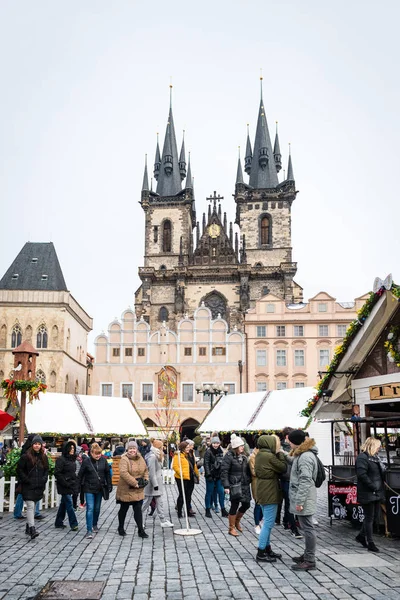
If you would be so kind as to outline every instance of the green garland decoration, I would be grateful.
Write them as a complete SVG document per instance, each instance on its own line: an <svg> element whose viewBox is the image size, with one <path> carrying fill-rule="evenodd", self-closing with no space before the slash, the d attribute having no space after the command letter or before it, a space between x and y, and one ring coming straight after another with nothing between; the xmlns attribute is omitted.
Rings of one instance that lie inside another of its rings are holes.
<svg viewBox="0 0 400 600"><path fill-rule="evenodd" d="M357 318L351 322L341 345L336 348L333 359L327 369L326 373L316 386L317 392L308 402L305 408L300 412L301 416L310 417L315 406L322 396L322 392L326 389L331 378L337 369L343 357L357 333L358 333L371 313L375 305L383 294L384 289L382 288L375 293L371 292L368 299L357 313ZM385 346L393 357L398 367L400 367L400 354L397 350L396 342L398 338L400 331L397 331L397 338L395 336L385 342ZM392 284L391 292L396 298L400 299L400 286Z"/></svg>
<svg viewBox="0 0 400 600"><path fill-rule="evenodd" d="M396 363L397 367L400 367L400 353L398 349L398 345L400 332L400 326L392 326L387 336L387 340L384 345L388 352L388 357L390 361Z"/></svg>

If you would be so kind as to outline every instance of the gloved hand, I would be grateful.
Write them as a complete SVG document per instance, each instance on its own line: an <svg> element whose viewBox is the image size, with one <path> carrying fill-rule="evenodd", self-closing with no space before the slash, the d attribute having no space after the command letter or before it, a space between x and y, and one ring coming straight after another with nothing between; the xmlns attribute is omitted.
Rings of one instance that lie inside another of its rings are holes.
<svg viewBox="0 0 400 600"><path fill-rule="evenodd" d="M158 485L157 487L156 485L153 489L155 490L153 491L158 491L159 489Z"/></svg>

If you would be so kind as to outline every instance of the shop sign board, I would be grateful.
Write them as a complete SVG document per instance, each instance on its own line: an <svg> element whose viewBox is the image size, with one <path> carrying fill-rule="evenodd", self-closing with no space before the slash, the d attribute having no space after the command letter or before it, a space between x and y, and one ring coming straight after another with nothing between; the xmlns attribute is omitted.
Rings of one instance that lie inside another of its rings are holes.
<svg viewBox="0 0 400 600"><path fill-rule="evenodd" d="M394 535L400 536L400 490L386 490L386 500L387 522L387 527L389 532Z"/></svg>
<svg viewBox="0 0 400 600"><path fill-rule="evenodd" d="M364 515L362 507L357 502L357 485L350 481L334 481L330 480L328 483L328 499L329 515L336 519L346 520L350 521L354 524L361 524L364 519Z"/></svg>
<svg viewBox="0 0 400 600"><path fill-rule="evenodd" d="M386 383L388 384L377 385L369 387L369 393L371 401L377 400L394 399L400 399L400 383Z"/></svg>

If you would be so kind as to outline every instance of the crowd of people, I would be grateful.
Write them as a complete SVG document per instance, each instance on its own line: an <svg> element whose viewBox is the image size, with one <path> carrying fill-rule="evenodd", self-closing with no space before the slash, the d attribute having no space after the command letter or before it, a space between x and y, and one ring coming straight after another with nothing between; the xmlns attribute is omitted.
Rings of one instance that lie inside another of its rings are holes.
<svg viewBox="0 0 400 600"><path fill-rule="evenodd" d="M174 473L178 495L175 508L178 518L195 516L191 500L193 491L203 473L205 478L205 516L212 519L212 510L228 518L228 534L237 538L243 531L243 517L254 501L254 525L258 540L256 560L262 562L274 562L282 556L271 547L271 533L275 525L280 524L297 539L304 539L304 553L293 558L293 570L305 571L316 568L316 526L317 489L322 483L325 477L315 441L304 431L287 427L278 435L260 435L252 452L244 439L233 433L228 447L224 452L218 432L206 437L195 450L194 441L187 439L181 442L174 453L171 466ZM67 440L55 464L55 476L58 493L61 497L54 524L55 528L64 529L66 517L71 531L78 531L77 508L86 508L86 538L90 541L99 530L99 520L102 502L109 499L112 489L112 454L108 441L101 446L93 440L90 445L83 443L79 448L74 440ZM119 457L119 476L115 497L118 504L118 535L126 536L125 521L131 505L139 537L146 539L145 522L148 515L157 514L162 528L175 526L165 516L163 470L165 449L163 441L143 439L117 445L113 454ZM31 434L22 448L17 468L18 486L14 517L21 520L23 503L26 503L26 533L32 540L39 535L34 522L41 517L38 505L43 496L49 474L49 463L44 442L40 436ZM373 524L384 496L383 466L377 456L381 441L368 437L356 461L358 502L362 505L365 517L356 541L372 552L380 552L373 540Z"/></svg>

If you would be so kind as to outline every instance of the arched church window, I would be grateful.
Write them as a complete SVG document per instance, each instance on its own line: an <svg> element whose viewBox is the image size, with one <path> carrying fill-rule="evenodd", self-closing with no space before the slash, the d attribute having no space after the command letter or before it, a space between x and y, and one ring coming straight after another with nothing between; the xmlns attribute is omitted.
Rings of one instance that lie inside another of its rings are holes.
<svg viewBox="0 0 400 600"><path fill-rule="evenodd" d="M213 292L207 296L204 300L204 304L209 308L212 314L212 318L215 319L220 315L224 320L226 317L226 302L222 295L216 292Z"/></svg>
<svg viewBox="0 0 400 600"><path fill-rule="evenodd" d="M6 348L7 344L7 326L4 324L3 324L0 330L0 347L2 348Z"/></svg>
<svg viewBox="0 0 400 600"><path fill-rule="evenodd" d="M166 220L163 225L163 229L162 248L163 252L171 252L171 221L167 220Z"/></svg>
<svg viewBox="0 0 400 600"><path fill-rule="evenodd" d="M18 346L22 343L22 332L21 327L18 323L13 326L12 330L11 339L11 346L12 348L16 348Z"/></svg>
<svg viewBox="0 0 400 600"><path fill-rule="evenodd" d="M47 348L48 342L48 335L46 326L43 324L41 324L38 329L37 332L37 337L36 346L38 349L41 348Z"/></svg>
<svg viewBox="0 0 400 600"><path fill-rule="evenodd" d="M36 381L37 381L44 384L46 383L46 376L43 370L42 369L38 369L36 373Z"/></svg>
<svg viewBox="0 0 400 600"><path fill-rule="evenodd" d="M265 245L270 244L271 235L270 228L271 230L270 224L270 220L268 216L264 216L261 220L261 245Z"/></svg>
<svg viewBox="0 0 400 600"><path fill-rule="evenodd" d="M159 313L159 321L161 322L168 321L168 311L166 307L161 307Z"/></svg>
<svg viewBox="0 0 400 600"><path fill-rule="evenodd" d="M166 265L164 265L162 264L159 268L160 271L166 271L167 269Z"/></svg>

